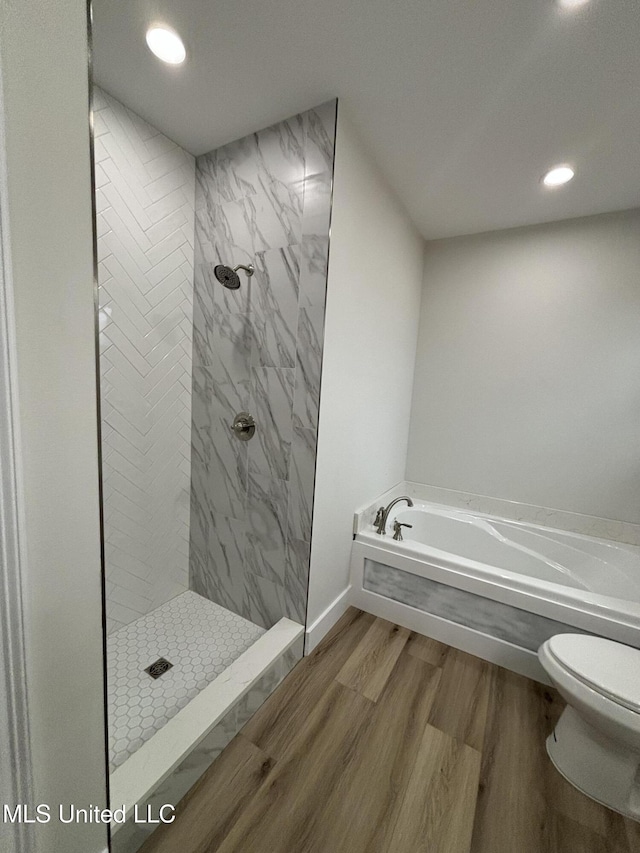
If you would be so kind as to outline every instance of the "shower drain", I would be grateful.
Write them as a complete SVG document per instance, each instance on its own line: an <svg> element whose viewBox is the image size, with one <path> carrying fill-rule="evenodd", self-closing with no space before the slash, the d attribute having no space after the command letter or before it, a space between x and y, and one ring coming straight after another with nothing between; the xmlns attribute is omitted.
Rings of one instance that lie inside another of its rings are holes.
<svg viewBox="0 0 640 853"><path fill-rule="evenodd" d="M160 658L144 670L147 673L155 680L172 668L174 665L164 658Z"/></svg>

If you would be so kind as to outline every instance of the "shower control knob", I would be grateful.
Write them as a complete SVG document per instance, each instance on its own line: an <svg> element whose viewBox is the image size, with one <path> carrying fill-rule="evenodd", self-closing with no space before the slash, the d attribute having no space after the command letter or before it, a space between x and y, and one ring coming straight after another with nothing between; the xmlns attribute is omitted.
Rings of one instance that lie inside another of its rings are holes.
<svg viewBox="0 0 640 853"><path fill-rule="evenodd" d="M251 439L255 433L256 425L253 417L248 412L241 412L236 415L230 428L238 439L242 441L247 441Z"/></svg>

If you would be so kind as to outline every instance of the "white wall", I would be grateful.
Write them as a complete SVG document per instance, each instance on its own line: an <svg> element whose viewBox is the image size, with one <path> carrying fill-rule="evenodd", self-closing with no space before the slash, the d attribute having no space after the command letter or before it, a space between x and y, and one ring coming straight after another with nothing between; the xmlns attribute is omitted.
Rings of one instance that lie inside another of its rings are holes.
<svg viewBox="0 0 640 853"><path fill-rule="evenodd" d="M429 243L427 247L406 479L452 489L636 523L640 521L640 210Z"/></svg>
<svg viewBox="0 0 640 853"><path fill-rule="evenodd" d="M106 799L103 713L102 642L91 199L88 100L86 7L70 0L47 3L3 3L0 34L8 179L6 200L8 221L17 358L18 422L22 448L21 487L23 502L24 593L26 601L27 683L29 696L35 803L104 804ZM104 825L42 826L40 850L53 853L93 853L107 847Z"/></svg>
<svg viewBox="0 0 640 853"><path fill-rule="evenodd" d="M404 478L409 416L423 265L423 241L375 168L339 105L321 392L308 611L308 625L313 624L347 586L353 514L357 506L372 500Z"/></svg>

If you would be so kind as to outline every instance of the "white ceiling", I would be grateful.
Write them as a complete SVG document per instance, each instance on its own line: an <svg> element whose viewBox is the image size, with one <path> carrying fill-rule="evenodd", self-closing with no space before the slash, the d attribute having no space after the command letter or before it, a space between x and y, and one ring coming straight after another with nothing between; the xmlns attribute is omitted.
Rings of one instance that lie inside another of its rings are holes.
<svg viewBox="0 0 640 853"><path fill-rule="evenodd" d="M561 10L555 0L94 0L94 69L97 82L192 153L200 154L338 95L369 150L426 238L446 237L640 206L640 5L638 0L593 0L573 13ZM182 35L188 50L187 62L181 67L167 67L149 52L143 39L148 25L168 23ZM574 182L555 191L542 188L538 180L546 169L559 162L575 164Z"/></svg>

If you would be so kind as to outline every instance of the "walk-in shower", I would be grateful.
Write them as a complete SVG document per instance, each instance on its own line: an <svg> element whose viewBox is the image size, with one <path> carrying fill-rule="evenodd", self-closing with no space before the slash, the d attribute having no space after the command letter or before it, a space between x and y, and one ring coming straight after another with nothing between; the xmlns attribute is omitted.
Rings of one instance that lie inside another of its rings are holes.
<svg viewBox="0 0 640 853"><path fill-rule="evenodd" d="M305 146L323 152L326 184L331 184L336 102L196 158L106 92L95 87L94 106L105 558L111 795L118 806L179 800L302 654L307 587L328 234L328 216L305 217ZM143 827L112 826L116 853L132 853L144 839ZM287 161L282 162L283 139L293 139ZM241 271L259 286L242 288ZM224 263L231 257L241 262L232 268Z"/></svg>

